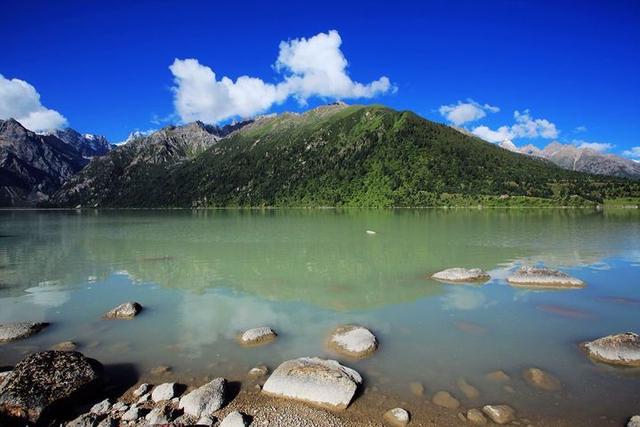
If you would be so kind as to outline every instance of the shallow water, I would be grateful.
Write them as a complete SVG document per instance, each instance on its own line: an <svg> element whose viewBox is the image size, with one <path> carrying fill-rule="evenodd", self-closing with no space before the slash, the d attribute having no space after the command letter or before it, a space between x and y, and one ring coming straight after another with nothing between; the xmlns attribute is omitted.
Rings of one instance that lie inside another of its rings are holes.
<svg viewBox="0 0 640 427"><path fill-rule="evenodd" d="M620 423L639 409L640 370L614 368L590 362L578 348L579 342L612 333L640 329L640 211L634 210L525 210L277 210L257 211L217 210L183 211L0 211L0 321L52 321L52 327L29 339L0 346L0 366L14 364L27 351L46 348L62 340L79 342L79 350L107 364L131 364L141 373L162 364L185 376L218 375L239 377L258 362L274 367L283 360L304 355L332 356L362 372L369 386L410 397L408 383L420 380L426 387L426 398L440 389L452 391L468 408L491 402L507 402L523 414L572 417L578 425L598 425L601 415ZM370 359L352 362L332 355L325 347L326 336L337 324L358 323L370 327L381 340L381 349ZM511 288L504 279L521 264L540 264L561 269L587 282L585 290L535 291ZM484 286L442 284L428 278L434 272L452 266L479 267L489 271L493 279ZM234 342L238 331L261 325L273 326L280 334L278 341L265 347L241 348ZM533 390L521 379L521 370L535 365L558 376L565 387L559 393ZM106 321L99 317L110 308L129 299L143 303L145 311L133 321ZM511 376L512 393L484 378L486 372L502 369ZM462 377L481 390L480 399L466 400L455 384Z"/></svg>

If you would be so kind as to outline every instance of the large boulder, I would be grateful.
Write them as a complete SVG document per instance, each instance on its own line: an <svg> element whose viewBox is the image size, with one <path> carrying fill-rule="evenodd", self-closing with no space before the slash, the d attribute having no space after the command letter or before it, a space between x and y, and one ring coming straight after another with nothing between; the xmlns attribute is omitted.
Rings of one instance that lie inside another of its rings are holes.
<svg viewBox="0 0 640 427"><path fill-rule="evenodd" d="M358 387L362 382L362 378L358 372L342 365L336 361L322 359L315 357L305 357L283 362L270 376L263 387L262 392L269 395L284 397L302 401L338 410L346 409L350 403Z"/></svg>
<svg viewBox="0 0 640 427"><path fill-rule="evenodd" d="M523 267L507 278L507 282L516 287L534 288L545 289L550 288L567 289L582 288L585 286L584 282L576 278L570 276L563 272L547 268L529 267Z"/></svg>
<svg viewBox="0 0 640 427"><path fill-rule="evenodd" d="M185 414L189 415L197 419L201 417L210 415L222 407L225 401L226 385L226 380L223 378L217 378L212 381L192 391L181 398L179 402L179 409L183 409Z"/></svg>
<svg viewBox="0 0 640 427"><path fill-rule="evenodd" d="M49 325L48 323L28 322L16 322L10 323L0 324L0 344L22 339L30 336L40 331Z"/></svg>
<svg viewBox="0 0 640 427"><path fill-rule="evenodd" d="M468 268L449 268L431 275L433 278L439 281L456 283L485 282L490 279L490 275L478 268L466 269Z"/></svg>
<svg viewBox="0 0 640 427"><path fill-rule="evenodd" d="M136 302L126 302L115 307L103 315L106 319L132 319L136 316L142 311L142 305Z"/></svg>
<svg viewBox="0 0 640 427"><path fill-rule="evenodd" d="M0 396L0 416L10 420L17 420L35 423L42 418L46 418L58 408L75 402L97 387L101 381L102 367L97 361L87 358L78 352L45 351L29 355L17 364L5 381Z"/></svg>
<svg viewBox="0 0 640 427"><path fill-rule="evenodd" d="M329 347L338 353L342 355L354 358L363 358L369 356L378 349L378 341L371 331L361 326L351 325L345 325L337 328L332 334L329 340Z"/></svg>
<svg viewBox="0 0 640 427"><path fill-rule="evenodd" d="M619 334L611 335L597 339L593 341L584 343L583 347L591 358L598 361L614 365L633 366L640 366L640 337L637 333L628 332Z"/></svg>

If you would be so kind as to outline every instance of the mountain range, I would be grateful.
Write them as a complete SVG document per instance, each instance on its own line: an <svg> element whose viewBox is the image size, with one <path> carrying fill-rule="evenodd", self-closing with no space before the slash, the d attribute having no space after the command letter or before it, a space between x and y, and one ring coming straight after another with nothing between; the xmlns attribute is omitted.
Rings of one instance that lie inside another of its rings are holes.
<svg viewBox="0 0 640 427"><path fill-rule="evenodd" d="M640 163L611 154L603 153L588 147L581 147L571 144L562 144L558 142L553 142L542 149L540 149L531 144L520 147L516 147L511 141L507 140L500 143L501 147L515 152L547 159L565 169L596 174L623 177L634 179L640 179Z"/></svg>
<svg viewBox="0 0 640 427"><path fill-rule="evenodd" d="M67 129L44 135L37 134L26 129L15 119L0 120L0 206L32 206L47 200L50 194L54 192L68 179L84 168L89 162L89 158L98 155L102 155L109 151L111 147L103 137L82 135L71 129Z"/></svg>
<svg viewBox="0 0 640 427"><path fill-rule="evenodd" d="M287 113L266 116L222 127L195 122L180 126L169 126L149 135L133 134L124 145L113 146L103 137L81 134L69 128L42 136L27 130L14 120L0 121L0 206L97 207L209 207L232 206L378 206L505 205L579 205L599 203L608 198L640 196L640 183L629 179L636 172L622 173L611 158L598 170L623 177L600 176L578 172L589 165L599 164L599 158L584 150L577 160L559 167L561 147L533 153L533 148L500 147L445 125L432 122L407 111L397 111L381 106L351 106L335 102L301 113Z"/></svg>

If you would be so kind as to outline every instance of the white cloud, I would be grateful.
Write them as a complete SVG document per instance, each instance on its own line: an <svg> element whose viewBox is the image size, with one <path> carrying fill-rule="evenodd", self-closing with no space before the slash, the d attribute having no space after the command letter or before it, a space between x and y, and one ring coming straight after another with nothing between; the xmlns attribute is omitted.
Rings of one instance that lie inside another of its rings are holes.
<svg viewBox="0 0 640 427"><path fill-rule="evenodd" d="M633 160L640 161L640 146L635 146L628 150L623 151L623 156L631 158Z"/></svg>
<svg viewBox="0 0 640 427"><path fill-rule="evenodd" d="M571 142L579 148L587 148L599 152L605 152L613 148L615 146L609 143L591 142L580 140L575 140Z"/></svg>
<svg viewBox="0 0 640 427"><path fill-rule="evenodd" d="M484 125L475 127L472 131L475 135L490 142L499 142L507 139L511 140L521 138L538 138L553 139L557 137L559 132L555 124L545 119L536 119L531 117L529 110L525 110L522 113L516 110L514 114L515 123L510 126L500 126L497 130L493 130Z"/></svg>
<svg viewBox="0 0 640 427"><path fill-rule="evenodd" d="M278 84L266 83L262 79L246 76L240 76L234 81L226 76L218 80L213 70L194 59L176 59L169 68L174 76L174 104L178 115L184 122L199 120L210 124L234 117L249 117L267 110L274 104L282 102L292 96L304 103L309 98L314 96L337 99L356 98L370 98L394 89L386 76L367 84L353 81L346 72L348 63L340 48L342 41L337 31L330 31L326 33L321 33L308 39L303 38L280 42L279 55L274 68L285 77Z"/></svg>
<svg viewBox="0 0 640 427"><path fill-rule="evenodd" d="M18 79L8 79L0 74L0 119L4 119L13 118L19 122L25 127L35 132L44 132L60 128L66 125L67 121L61 114L54 110L49 109L43 106L40 101L40 96L34 87L25 81Z"/></svg>
<svg viewBox="0 0 640 427"><path fill-rule="evenodd" d="M465 102L459 101L457 104L443 105L439 108L439 113L449 121L458 126L468 122L474 121L485 117L487 111L495 113L501 110L497 107L486 104L482 105L471 99L469 99Z"/></svg>
<svg viewBox="0 0 640 427"><path fill-rule="evenodd" d="M577 126L574 130L575 133L580 133L585 132L589 129L586 126L582 125L581 126Z"/></svg>

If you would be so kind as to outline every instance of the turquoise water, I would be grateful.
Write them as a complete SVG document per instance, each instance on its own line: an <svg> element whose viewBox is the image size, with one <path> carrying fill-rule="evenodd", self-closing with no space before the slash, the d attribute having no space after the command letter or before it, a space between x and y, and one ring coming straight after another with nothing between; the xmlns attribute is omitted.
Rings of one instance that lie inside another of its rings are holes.
<svg viewBox="0 0 640 427"><path fill-rule="evenodd" d="M132 364L141 375L156 365L170 365L176 375L190 377L222 375L241 379L245 371L260 362L274 367L283 360L304 355L331 356L362 372L369 386L409 398L408 383L419 380L426 387L426 399L437 390L450 390L467 408L493 402L508 402L524 415L531 413L574 418L584 425L596 425L603 415L620 422L639 410L640 370L615 368L589 362L577 345L582 341L617 332L640 331L640 211L634 210L530 210L278 210L256 211L221 210L177 211L0 211L0 321L51 321L51 327L33 338L0 346L0 366L13 364L29 351L44 349L62 340L78 341L80 351L108 364ZM360 323L372 329L381 341L380 350L370 359L352 362L331 354L324 346L327 335L337 324ZM541 264L559 268L587 282L585 290L533 291L509 287L504 278L521 264ZM435 271L455 266L484 268L493 278L484 286L442 284L428 278ZM534 365L557 375L565 387L559 393L533 390L520 377L521 370ZM274 344L257 348L240 348L235 341L237 332L261 325L273 326L281 335ZM137 300L147 308L134 321L105 321L99 317L111 307L128 300ZM484 379L486 372L502 369L511 376L511 392ZM467 400L455 384L462 377L482 392L478 400Z"/></svg>

